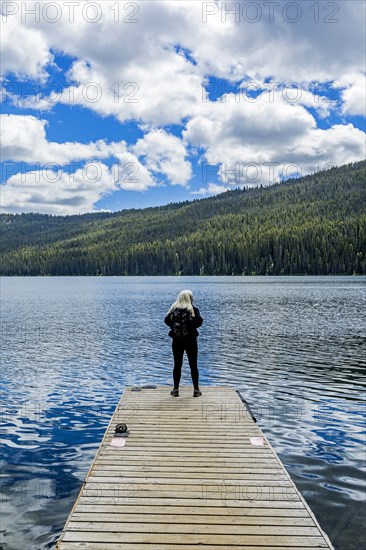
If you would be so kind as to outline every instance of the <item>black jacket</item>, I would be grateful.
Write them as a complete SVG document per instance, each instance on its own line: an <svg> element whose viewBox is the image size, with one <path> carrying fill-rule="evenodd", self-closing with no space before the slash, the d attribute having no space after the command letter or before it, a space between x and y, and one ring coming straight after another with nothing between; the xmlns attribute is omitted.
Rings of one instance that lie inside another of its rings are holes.
<svg viewBox="0 0 366 550"><path fill-rule="evenodd" d="M200 314L198 307L194 306L193 307L195 313L195 317L192 317L191 324L191 328L192 336L197 337L199 334L196 328L201 326L203 322L203 319ZM172 318L172 313L168 313L163 321L171 328L173 323ZM173 332L171 329L168 336L173 337Z"/></svg>

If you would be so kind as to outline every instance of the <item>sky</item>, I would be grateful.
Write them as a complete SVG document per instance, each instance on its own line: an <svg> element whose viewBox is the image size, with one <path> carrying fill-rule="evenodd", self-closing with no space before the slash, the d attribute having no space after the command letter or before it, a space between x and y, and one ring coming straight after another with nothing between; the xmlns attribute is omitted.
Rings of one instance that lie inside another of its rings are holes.
<svg viewBox="0 0 366 550"><path fill-rule="evenodd" d="M238 187L266 186L290 177L298 177L365 158L366 83L365 78L365 37L366 3L362 0L323 0L222 2L191 0L146 0L137 2L101 1L2 1L1 65L1 213L36 212L57 215L68 215L146 207L211 196Z"/></svg>

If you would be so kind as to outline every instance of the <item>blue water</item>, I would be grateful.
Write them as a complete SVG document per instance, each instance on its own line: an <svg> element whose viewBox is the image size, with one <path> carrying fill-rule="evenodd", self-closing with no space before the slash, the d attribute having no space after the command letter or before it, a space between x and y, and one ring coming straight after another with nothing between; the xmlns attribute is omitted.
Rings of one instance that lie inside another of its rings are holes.
<svg viewBox="0 0 366 550"><path fill-rule="evenodd" d="M53 548L80 488L111 415L125 386L146 383L170 384L172 367L170 339L162 319L180 289L192 288L204 319L199 338L200 384L228 384L239 389L250 404L262 428L337 549L358 550L365 548L365 415L365 277L94 277L19 277L1 279L2 384L3 398L1 550L41 550ZM189 369L185 362L182 383L190 383Z"/></svg>

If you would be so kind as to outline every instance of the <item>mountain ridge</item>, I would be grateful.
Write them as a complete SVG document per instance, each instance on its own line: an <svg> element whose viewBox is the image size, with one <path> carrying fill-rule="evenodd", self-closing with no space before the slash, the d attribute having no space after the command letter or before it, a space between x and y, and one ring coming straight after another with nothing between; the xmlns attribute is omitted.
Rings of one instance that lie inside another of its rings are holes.
<svg viewBox="0 0 366 550"><path fill-rule="evenodd" d="M33 213L0 215L0 224L2 236L1 263L0 275L137 275L302 274L366 274L365 188L366 160L265 187L246 189L234 189L216 196L139 209L127 209L116 212L102 212L63 216Z"/></svg>

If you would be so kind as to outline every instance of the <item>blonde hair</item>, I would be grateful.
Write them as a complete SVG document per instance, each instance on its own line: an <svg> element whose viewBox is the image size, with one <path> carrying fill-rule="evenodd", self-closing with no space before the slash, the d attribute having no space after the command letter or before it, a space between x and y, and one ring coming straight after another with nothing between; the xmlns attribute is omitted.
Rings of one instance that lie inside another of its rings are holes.
<svg viewBox="0 0 366 550"><path fill-rule="evenodd" d="M174 310L176 308L180 308L189 310L191 312L192 316L195 316L194 309L192 305L193 298L193 294L192 291L188 290L182 290L178 295L177 299L176 300L171 306L168 312L168 314Z"/></svg>

